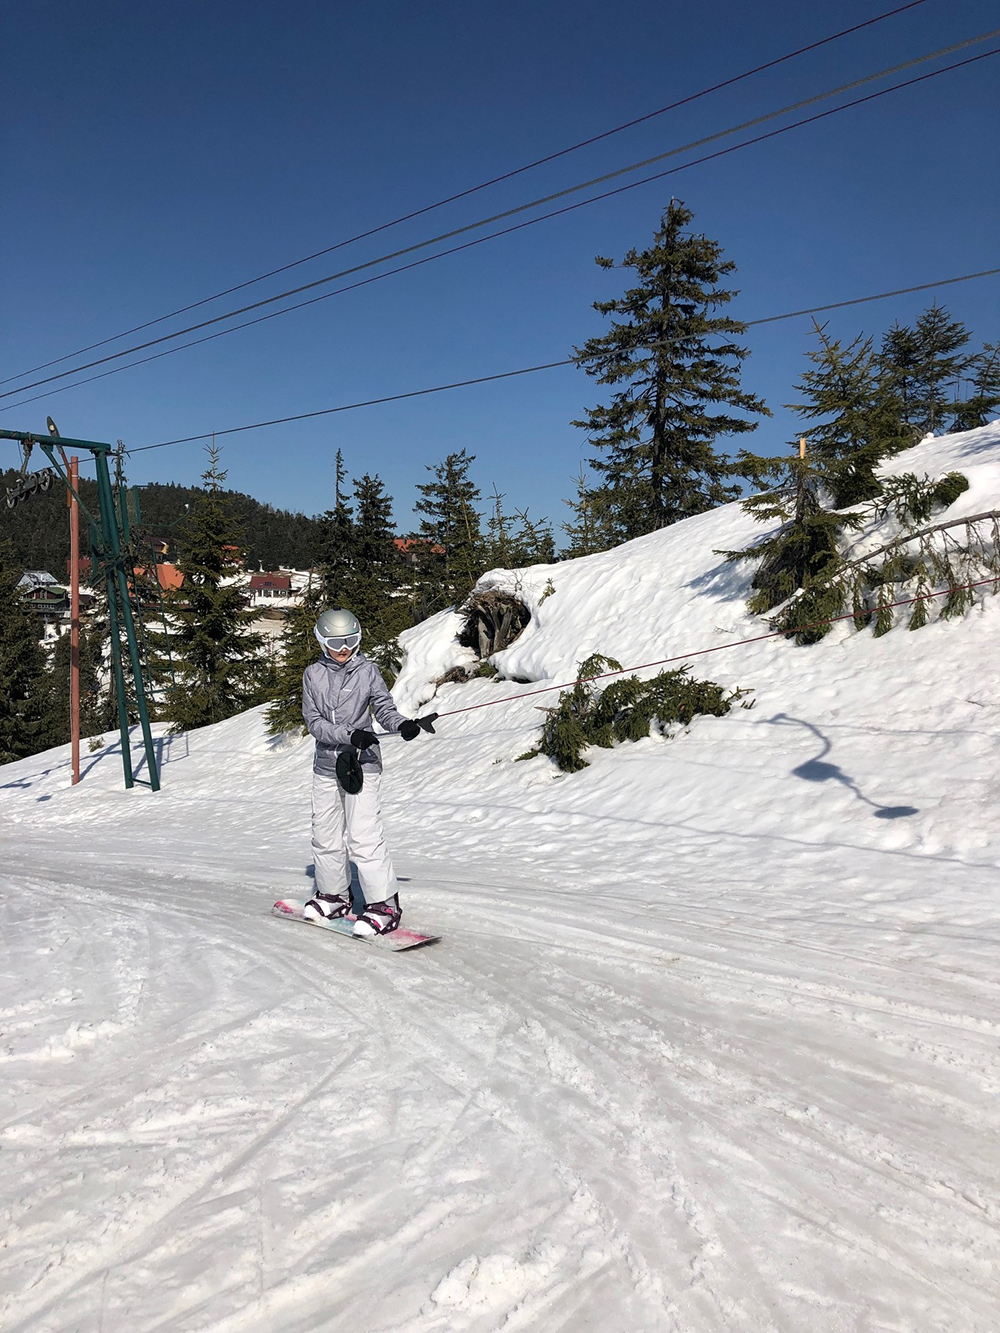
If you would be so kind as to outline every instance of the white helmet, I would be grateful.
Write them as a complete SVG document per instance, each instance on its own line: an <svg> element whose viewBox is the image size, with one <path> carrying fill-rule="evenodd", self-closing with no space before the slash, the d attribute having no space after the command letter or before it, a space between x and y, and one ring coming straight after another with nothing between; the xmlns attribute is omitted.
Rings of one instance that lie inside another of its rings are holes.
<svg viewBox="0 0 1000 1333"><path fill-rule="evenodd" d="M356 650L361 640L361 627L356 617L350 611L340 608L324 610L320 615L314 628L315 637L323 648L337 652L349 647L352 652Z"/></svg>

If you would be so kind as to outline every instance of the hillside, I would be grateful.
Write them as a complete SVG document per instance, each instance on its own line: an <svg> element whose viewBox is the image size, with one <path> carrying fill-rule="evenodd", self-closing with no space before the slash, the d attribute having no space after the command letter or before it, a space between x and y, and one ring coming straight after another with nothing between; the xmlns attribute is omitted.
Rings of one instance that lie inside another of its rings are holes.
<svg viewBox="0 0 1000 1333"><path fill-rule="evenodd" d="M313 562L313 547L318 520L291 511L279 510L242 492L224 491L239 525L251 569L308 568ZM46 494L38 494L12 511L0 502L0 539L10 538L16 558L25 568L49 570L57 579L65 576L69 552L65 489L59 484ZM173 483L150 483L138 488L143 524L151 536L175 543L187 507L198 493L198 489ZM96 483L85 476L81 480L80 496L93 513L97 510ZM0 498L13 485L18 474L15 469L0 470Z"/></svg>
<svg viewBox="0 0 1000 1333"><path fill-rule="evenodd" d="M963 620L877 637L842 626L811 648L774 638L694 658L694 673L753 691L753 708L695 720L689 731L589 753L590 767L567 776L542 757L520 762L555 694L511 698L571 677L593 651L636 664L747 639L766 630L743 606L752 572L713 553L746 544L761 530L732 505L604 554L526 571L493 571L483 584L517 589L533 609L530 626L497 661L508 679L433 684L472 655L456 643L457 617L446 612L408 631L396 698L403 711L457 712L412 743L386 738L385 808L407 922L445 936L434 949L394 957L270 918L271 900L309 892L309 740L268 740L259 711L162 743L163 792L124 792L113 745L85 757L85 782L69 791L65 749L0 768L0 924L5 938L1 1202L9 1238L0 1252L0 1321L7 1333L96 1329L457 1331L627 1329L631 1333L753 1333L892 1329L896 1333L995 1333L1000 1189L997 1020L1000 598L982 597ZM892 465L898 470L965 473L971 483L948 517L993 508L1000 493L1000 424L920 444Z"/></svg>

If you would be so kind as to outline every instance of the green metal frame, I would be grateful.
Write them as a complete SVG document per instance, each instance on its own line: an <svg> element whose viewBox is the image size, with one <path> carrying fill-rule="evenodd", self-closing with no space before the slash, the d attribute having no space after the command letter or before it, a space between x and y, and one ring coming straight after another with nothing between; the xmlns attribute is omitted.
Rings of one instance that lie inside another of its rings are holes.
<svg viewBox="0 0 1000 1333"><path fill-rule="evenodd" d="M106 443L55 436L45 437L18 431L0 430L0 438L15 440L29 448L37 443L80 506L97 538L97 555L105 577L109 612L112 667L115 684L125 786L131 789L138 781L158 792L160 783L149 719L144 676L129 592L128 575L122 555L121 529L114 499L108 462L112 447ZM93 456L97 473L99 519L95 519L77 494L54 452L54 447L85 450ZM132 764L120 630L124 628L149 777L149 782L135 777Z"/></svg>

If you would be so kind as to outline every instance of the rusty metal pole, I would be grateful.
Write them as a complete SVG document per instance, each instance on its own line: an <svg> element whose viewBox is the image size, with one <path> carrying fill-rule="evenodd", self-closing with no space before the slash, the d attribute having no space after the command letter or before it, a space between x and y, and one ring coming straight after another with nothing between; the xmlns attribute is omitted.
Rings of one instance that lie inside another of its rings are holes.
<svg viewBox="0 0 1000 1333"><path fill-rule="evenodd" d="M74 494L79 488L78 457L72 456L69 460L69 476L72 488L67 496L70 513L70 573L71 609L70 692L71 749L72 763L72 786L80 782L80 647L79 556L79 508Z"/></svg>

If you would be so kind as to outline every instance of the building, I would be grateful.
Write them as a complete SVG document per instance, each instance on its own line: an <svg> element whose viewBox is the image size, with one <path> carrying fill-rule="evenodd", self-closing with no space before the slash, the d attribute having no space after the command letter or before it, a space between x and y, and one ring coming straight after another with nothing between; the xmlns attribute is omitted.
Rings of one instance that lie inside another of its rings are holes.
<svg viewBox="0 0 1000 1333"><path fill-rule="evenodd" d="M429 539L416 537L394 538L394 545L401 561L409 567L416 567L420 560L421 555L431 554L436 555L442 555L446 552L443 547L430 541Z"/></svg>
<svg viewBox="0 0 1000 1333"><path fill-rule="evenodd" d="M268 606L290 606L301 599L297 597L293 598L292 581L290 575L278 573L258 573L252 575L247 586L247 594L249 605L253 607Z"/></svg>
<svg viewBox="0 0 1000 1333"><path fill-rule="evenodd" d="M53 576L46 571L27 571L18 582L15 589L20 593L24 606L41 619L44 638L58 637L61 622L70 616L70 599L68 589L56 583Z"/></svg>
<svg viewBox="0 0 1000 1333"><path fill-rule="evenodd" d="M161 592L175 591L183 585L183 574L177 566L171 563L158 561L154 567L156 576ZM144 567L136 567L134 573L140 577L148 573Z"/></svg>
<svg viewBox="0 0 1000 1333"><path fill-rule="evenodd" d="M34 570L25 572L16 586L18 590L23 590L22 595L26 595L30 590L47 586L59 586L56 579L47 571Z"/></svg>

